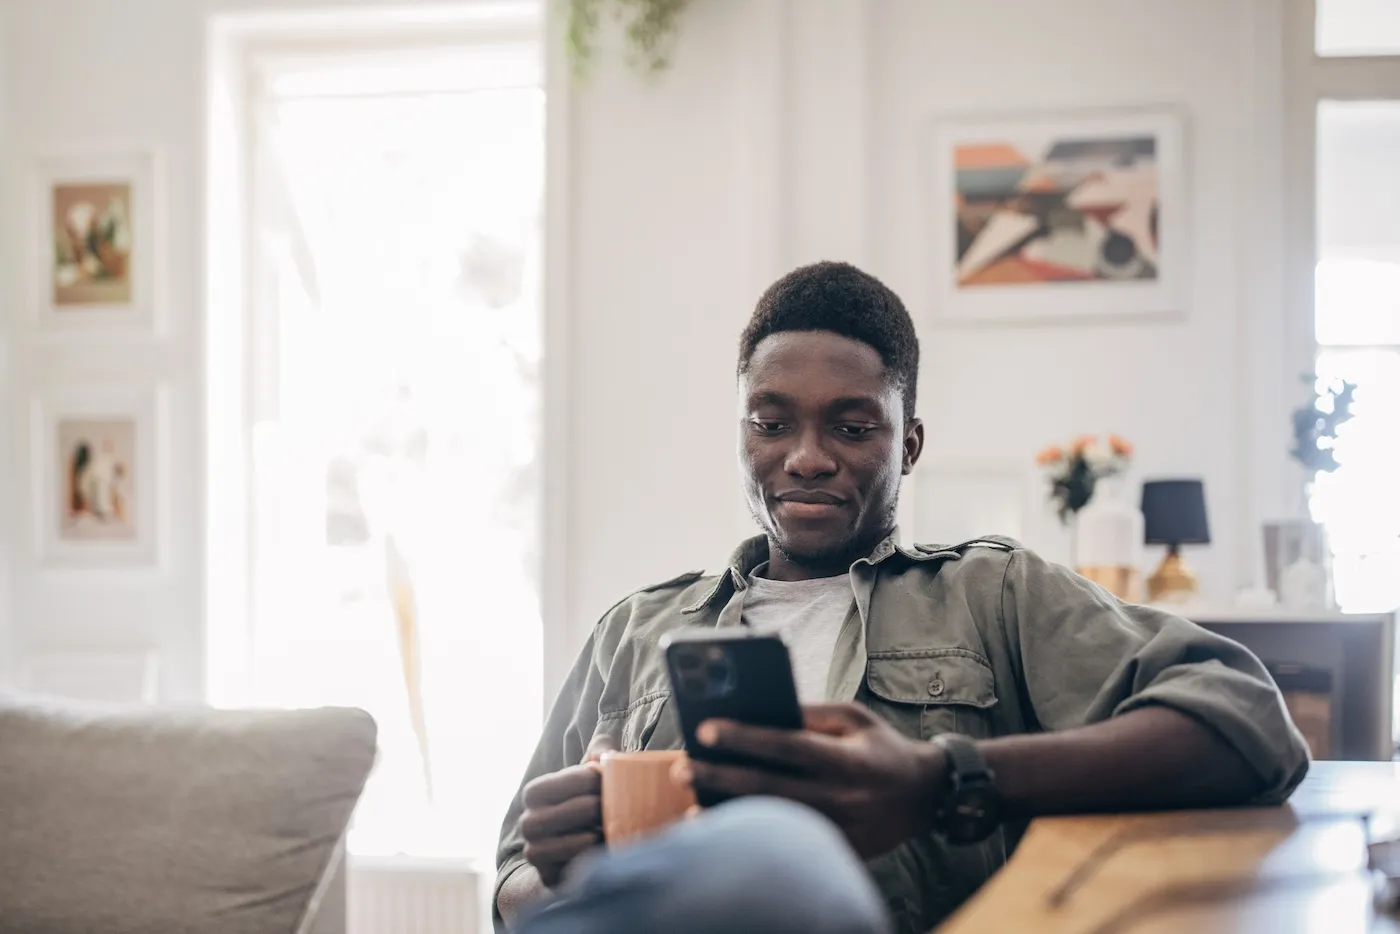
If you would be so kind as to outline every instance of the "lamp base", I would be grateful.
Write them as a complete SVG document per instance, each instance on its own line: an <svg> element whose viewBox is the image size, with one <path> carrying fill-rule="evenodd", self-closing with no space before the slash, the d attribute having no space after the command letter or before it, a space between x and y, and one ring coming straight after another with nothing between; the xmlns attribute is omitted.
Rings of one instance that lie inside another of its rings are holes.
<svg viewBox="0 0 1400 934"><path fill-rule="evenodd" d="M1159 567L1148 579L1147 584L1149 603L1168 602L1176 603L1187 602L1196 595L1199 589L1199 583L1196 577L1185 565L1181 558L1178 546L1171 546Z"/></svg>
<svg viewBox="0 0 1400 934"><path fill-rule="evenodd" d="M1135 568L1116 566L1083 566L1076 568L1077 573L1100 586L1124 602L1134 603L1141 599L1141 581L1139 572Z"/></svg>

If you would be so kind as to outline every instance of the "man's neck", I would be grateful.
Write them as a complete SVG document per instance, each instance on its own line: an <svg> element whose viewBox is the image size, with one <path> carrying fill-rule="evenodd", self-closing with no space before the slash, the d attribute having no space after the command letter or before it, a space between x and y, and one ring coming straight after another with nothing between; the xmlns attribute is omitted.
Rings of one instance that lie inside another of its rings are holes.
<svg viewBox="0 0 1400 934"><path fill-rule="evenodd" d="M826 578L847 574L855 561L870 554L877 544L894 532L891 528L873 540L848 549L840 557L822 561L802 562L787 555L777 546L772 537L768 537L769 561L761 576L773 580L790 582Z"/></svg>
<svg viewBox="0 0 1400 934"><path fill-rule="evenodd" d="M848 572L849 564L811 566L797 563L775 557L771 559L761 576L771 580L786 582L794 582L820 579L838 576Z"/></svg>

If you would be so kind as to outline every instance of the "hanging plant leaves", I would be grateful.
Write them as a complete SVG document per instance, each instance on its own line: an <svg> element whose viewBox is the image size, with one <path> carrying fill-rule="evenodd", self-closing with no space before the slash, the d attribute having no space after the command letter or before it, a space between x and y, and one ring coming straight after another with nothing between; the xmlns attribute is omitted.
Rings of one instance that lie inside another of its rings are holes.
<svg viewBox="0 0 1400 934"><path fill-rule="evenodd" d="M622 23L627 50L626 61L632 68L653 77L668 69L678 35L679 19L689 0L565 0L568 4L565 35L566 49L577 77L585 77L594 61L604 8L610 8L616 19Z"/></svg>

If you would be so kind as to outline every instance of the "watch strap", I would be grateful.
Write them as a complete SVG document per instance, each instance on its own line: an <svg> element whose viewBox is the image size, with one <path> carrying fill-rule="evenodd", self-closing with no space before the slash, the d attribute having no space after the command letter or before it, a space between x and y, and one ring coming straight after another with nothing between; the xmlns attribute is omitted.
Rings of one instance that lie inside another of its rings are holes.
<svg viewBox="0 0 1400 934"><path fill-rule="evenodd" d="M977 843L987 838L1001 822L1001 803L993 772L973 740L960 734L942 734L933 739L944 750L948 760L947 781L943 799L936 815L936 827L946 840L955 845L967 845Z"/></svg>
<svg viewBox="0 0 1400 934"><path fill-rule="evenodd" d="M972 781L984 780L989 782L993 780L993 773L973 741L969 737L950 733L937 735L934 740L945 752L948 756L950 768L949 775L954 787Z"/></svg>

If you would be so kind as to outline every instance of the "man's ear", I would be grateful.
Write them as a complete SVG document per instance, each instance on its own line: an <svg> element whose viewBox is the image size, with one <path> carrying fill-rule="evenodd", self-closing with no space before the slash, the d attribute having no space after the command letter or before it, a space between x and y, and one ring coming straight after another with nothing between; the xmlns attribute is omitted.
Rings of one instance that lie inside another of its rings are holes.
<svg viewBox="0 0 1400 934"><path fill-rule="evenodd" d="M924 426L919 418L911 418L906 421L903 446L902 474L907 476L911 473L922 452L924 443Z"/></svg>

